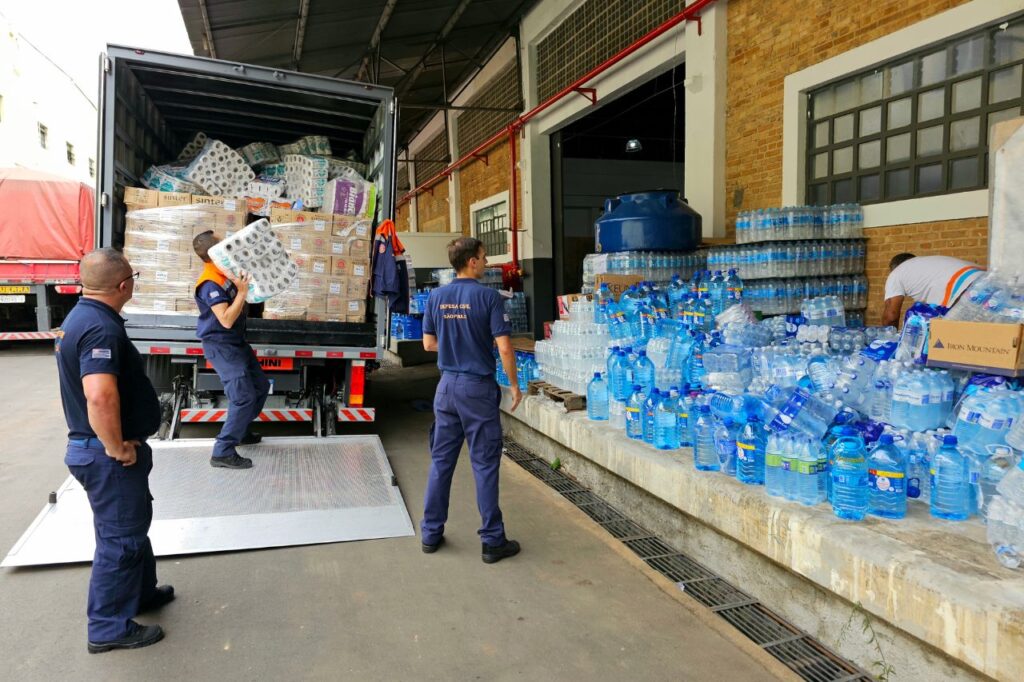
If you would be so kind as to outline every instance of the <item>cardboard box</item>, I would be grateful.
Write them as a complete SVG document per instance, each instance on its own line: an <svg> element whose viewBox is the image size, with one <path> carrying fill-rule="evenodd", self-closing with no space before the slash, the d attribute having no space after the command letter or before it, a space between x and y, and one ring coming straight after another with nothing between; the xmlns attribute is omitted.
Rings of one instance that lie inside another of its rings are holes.
<svg viewBox="0 0 1024 682"><path fill-rule="evenodd" d="M356 258L370 258L370 244L368 240L360 239L352 239L347 241L346 250L346 255Z"/></svg>
<svg viewBox="0 0 1024 682"><path fill-rule="evenodd" d="M366 315L366 300L353 300L351 299L346 302L345 306L346 320L350 317L358 317L364 320Z"/></svg>
<svg viewBox="0 0 1024 682"><path fill-rule="evenodd" d="M346 298L349 284L349 278L345 277L340 277L331 275L327 280L326 292L329 297L337 297Z"/></svg>
<svg viewBox="0 0 1024 682"><path fill-rule="evenodd" d="M335 256L331 258L332 263L331 274L335 276L369 277L370 271L370 264L368 259L360 259L347 256L340 257Z"/></svg>
<svg viewBox="0 0 1024 682"><path fill-rule="evenodd" d="M564 320L569 319L570 311L570 304L579 300L586 300L588 301L593 299L592 295L579 293L575 294L568 294L556 297L557 303L559 319Z"/></svg>
<svg viewBox="0 0 1024 682"><path fill-rule="evenodd" d="M347 239L354 238L369 240L373 238L372 223L366 219L361 219L350 216L333 215L333 223L332 232L335 236Z"/></svg>
<svg viewBox="0 0 1024 682"><path fill-rule="evenodd" d="M642 277L638 275L622 275L600 274L595 277L595 286L599 288L601 284L607 284L616 301L618 300L621 294L631 286L642 281Z"/></svg>
<svg viewBox="0 0 1024 682"><path fill-rule="evenodd" d="M270 218L271 223L275 225L298 223L304 223L309 225L313 231L329 235L332 231L333 223L333 215L329 213L325 213L305 211L298 211L282 208L272 208Z"/></svg>
<svg viewBox="0 0 1024 682"><path fill-rule="evenodd" d="M214 220L214 229L233 232L241 229L248 224L247 215L245 210L224 210L215 211Z"/></svg>
<svg viewBox="0 0 1024 682"><path fill-rule="evenodd" d="M309 262L309 272L319 275L328 275L332 274L332 260L330 256L323 256L315 255L310 257Z"/></svg>
<svg viewBox="0 0 1024 682"><path fill-rule="evenodd" d="M359 277L351 276L347 278L348 285L347 296L351 299L365 299L369 294L369 278L365 277Z"/></svg>
<svg viewBox="0 0 1024 682"><path fill-rule="evenodd" d="M344 318L346 314L347 303L348 299L343 295L328 295L326 298L326 309L327 313Z"/></svg>
<svg viewBox="0 0 1024 682"><path fill-rule="evenodd" d="M178 192L158 192L158 206L163 207L180 206L192 204L192 196L190 193Z"/></svg>
<svg viewBox="0 0 1024 682"><path fill-rule="evenodd" d="M1013 377L1024 375L1024 354L1021 350L1024 333L1024 325L959 321L940 319L931 319L929 329L928 366L983 372Z"/></svg>
<svg viewBox="0 0 1024 682"><path fill-rule="evenodd" d="M144 188L126 187L124 191L124 204L133 206L138 209L150 208L157 207L160 193L154 190Z"/></svg>
<svg viewBox="0 0 1024 682"><path fill-rule="evenodd" d="M546 340L551 338L553 322L551 321L547 321L543 323L543 327L544 339Z"/></svg>

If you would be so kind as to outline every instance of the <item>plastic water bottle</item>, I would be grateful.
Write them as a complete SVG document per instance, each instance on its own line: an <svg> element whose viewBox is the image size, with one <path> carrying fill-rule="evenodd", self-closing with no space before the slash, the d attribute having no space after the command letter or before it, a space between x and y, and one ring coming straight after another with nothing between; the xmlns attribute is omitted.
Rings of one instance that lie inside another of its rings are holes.
<svg viewBox="0 0 1024 682"><path fill-rule="evenodd" d="M747 420L742 429L736 443L737 451L737 470L736 477L740 482L750 485L763 485L765 481L765 459L766 435L763 423L755 416L750 416Z"/></svg>
<svg viewBox="0 0 1024 682"><path fill-rule="evenodd" d="M600 286L594 301L594 314L593 321L598 324L608 324L615 304L614 297L610 291L607 283L602 283Z"/></svg>
<svg viewBox="0 0 1024 682"><path fill-rule="evenodd" d="M712 303L713 314L717 316L724 310L726 299L726 284L725 277L720 270L716 270L712 276L708 288L708 296Z"/></svg>
<svg viewBox="0 0 1024 682"><path fill-rule="evenodd" d="M715 425L709 407L702 404L698 409L698 413L695 428L694 464L696 469L704 471L717 471L721 468L715 445Z"/></svg>
<svg viewBox="0 0 1024 682"><path fill-rule="evenodd" d="M833 445L831 474L832 482L832 501L834 514L839 518L851 520L860 520L864 518L868 505L868 472L864 442L853 427L844 427L839 437Z"/></svg>
<svg viewBox="0 0 1024 682"><path fill-rule="evenodd" d="M827 495L826 486L826 459L820 441L807 438L803 438L798 445L795 476L796 500L806 505L815 505L825 500Z"/></svg>
<svg viewBox="0 0 1024 682"><path fill-rule="evenodd" d="M689 395L689 385L685 383L683 389L676 402L678 433L678 439L681 447L693 447L692 434L692 424L696 419L695 408L692 396Z"/></svg>
<svg viewBox="0 0 1024 682"><path fill-rule="evenodd" d="M1015 466L1016 458L1012 450L1008 446L995 445L988 448L988 456L981 461L980 472L980 496L979 513L987 514L988 507L997 493L998 485Z"/></svg>
<svg viewBox="0 0 1024 682"><path fill-rule="evenodd" d="M868 514L887 518L898 519L905 517L907 509L907 493L906 489L907 467L906 454L895 445L892 434L882 434L876 446L869 452L868 461L869 495L868 502Z"/></svg>
<svg viewBox="0 0 1024 682"><path fill-rule="evenodd" d="M766 440L765 463L765 486L769 495L780 497L785 497L785 473L783 469L782 434L771 432Z"/></svg>
<svg viewBox="0 0 1024 682"><path fill-rule="evenodd" d="M694 339L690 349L690 353L687 362L687 368L686 375L689 383L694 387L699 389L703 386L706 373L703 362L703 356L706 346L705 339L703 334L698 333Z"/></svg>
<svg viewBox="0 0 1024 682"><path fill-rule="evenodd" d="M835 368L831 360L828 356L819 355L811 358L807 366L807 372L814 386L815 391L820 393L831 389L836 383L837 375Z"/></svg>
<svg viewBox="0 0 1024 682"><path fill-rule="evenodd" d="M736 269L734 268L729 270L725 280L726 288L726 292L727 306L739 304L743 301L744 291L744 284Z"/></svg>
<svg viewBox="0 0 1024 682"><path fill-rule="evenodd" d="M595 372L593 378L588 385L587 396L587 409L589 419L593 420L604 421L609 419L609 399L608 384L603 380L600 372Z"/></svg>
<svg viewBox="0 0 1024 682"><path fill-rule="evenodd" d="M917 499L929 502L929 498L926 492L930 481L928 455L928 451L922 444L919 434L912 434L905 432L903 447L907 463L907 482L906 491L908 500Z"/></svg>
<svg viewBox="0 0 1024 682"><path fill-rule="evenodd" d="M634 384L633 389L626 408L626 433L629 438L637 440L643 440L643 413L644 407L647 397L641 386Z"/></svg>
<svg viewBox="0 0 1024 682"><path fill-rule="evenodd" d="M616 363L618 354L620 350L620 346L616 345L612 345L609 349L606 359L606 377L610 383L613 383L613 375L614 373L613 368ZM614 389L611 389L611 393L614 393Z"/></svg>
<svg viewBox="0 0 1024 682"><path fill-rule="evenodd" d="M654 437L654 444L656 448L663 450L671 450L680 448L678 405L678 397L673 397L671 392L659 402L655 412Z"/></svg>
<svg viewBox="0 0 1024 682"><path fill-rule="evenodd" d="M643 440L648 444L654 444L655 422L655 413L661 401L661 397L660 392L657 388L653 388L644 403L643 409L642 432Z"/></svg>
<svg viewBox="0 0 1024 682"><path fill-rule="evenodd" d="M915 314L909 317L905 323L894 358L898 361L906 361L918 363L923 361L924 344L927 333L927 322L922 316Z"/></svg>
<svg viewBox="0 0 1024 682"><path fill-rule="evenodd" d="M800 442L803 438L795 433L782 433L783 439L782 445L783 451L782 463L784 482L784 495L787 500L797 501L799 497L799 478L798 470Z"/></svg>
<svg viewBox="0 0 1024 682"><path fill-rule="evenodd" d="M609 380L612 394L615 399L621 402L627 402L632 392L632 386L630 366L627 356L623 350L618 350L611 359L609 374Z"/></svg>
<svg viewBox="0 0 1024 682"><path fill-rule="evenodd" d="M655 385L655 366L648 357L645 350L639 350L637 359L633 366L633 380L634 384L639 384L644 390L645 394L649 394Z"/></svg>
<svg viewBox="0 0 1024 682"><path fill-rule="evenodd" d="M1012 468L1003 478L997 486L997 494L987 506L987 532L988 540L1001 564L1009 568L1019 568L1024 558L1024 461Z"/></svg>
<svg viewBox="0 0 1024 682"><path fill-rule="evenodd" d="M959 521L968 519L970 506L970 487L968 458L959 450L957 436L944 436L942 444L931 463L931 502L930 509L931 515L946 520Z"/></svg>
<svg viewBox="0 0 1024 682"><path fill-rule="evenodd" d="M735 476L737 459L737 423L730 417L726 417L715 433L715 444L721 471L729 476Z"/></svg>

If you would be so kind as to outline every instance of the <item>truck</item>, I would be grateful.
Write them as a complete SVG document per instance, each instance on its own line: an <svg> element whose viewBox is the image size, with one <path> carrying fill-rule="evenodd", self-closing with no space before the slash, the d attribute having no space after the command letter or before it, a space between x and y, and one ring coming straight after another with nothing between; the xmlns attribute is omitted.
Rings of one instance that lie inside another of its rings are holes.
<svg viewBox="0 0 1024 682"><path fill-rule="evenodd" d="M77 299L80 289L78 260L94 246L94 191L84 183L37 171L21 168L1 168L0 173L0 343L57 338L56 329Z"/></svg>
<svg viewBox="0 0 1024 682"><path fill-rule="evenodd" d="M334 151L352 150L366 166L366 177L379 188L375 224L394 216L397 103L392 88L247 64L109 45L100 60L98 155L96 205L96 244L123 248L126 221L125 188L141 186L146 168L177 158L179 151L198 131L236 148L254 141L285 144L307 135L327 135ZM248 318L247 337L272 384L272 392L258 422L308 422L316 436L337 434L341 423L375 421L375 410L364 403L367 374L380 362L387 336L387 305L383 299L372 298L365 323ZM148 375L161 398L163 414L160 437L177 438L183 424L225 421L228 406L220 380L205 358L196 334L196 314L170 313L126 314L126 331L145 360Z"/></svg>

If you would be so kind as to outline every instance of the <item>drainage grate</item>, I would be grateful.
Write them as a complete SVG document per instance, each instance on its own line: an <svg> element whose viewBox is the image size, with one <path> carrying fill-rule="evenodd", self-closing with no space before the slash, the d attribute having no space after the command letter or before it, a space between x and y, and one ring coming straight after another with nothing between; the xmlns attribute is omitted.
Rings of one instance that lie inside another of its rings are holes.
<svg viewBox="0 0 1024 682"><path fill-rule="evenodd" d="M506 438L504 451L511 459L561 494L653 568L678 584L683 591L700 603L708 607L805 680L812 682L870 682L873 678L865 671L840 656L745 593L688 556L681 553L607 503L600 497L560 471L551 469L547 462L512 440Z"/></svg>

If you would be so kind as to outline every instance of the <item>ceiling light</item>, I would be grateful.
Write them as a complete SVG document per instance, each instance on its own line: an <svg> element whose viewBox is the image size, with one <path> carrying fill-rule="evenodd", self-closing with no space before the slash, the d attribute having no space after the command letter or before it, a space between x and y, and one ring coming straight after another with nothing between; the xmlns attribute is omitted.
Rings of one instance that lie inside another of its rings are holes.
<svg viewBox="0 0 1024 682"><path fill-rule="evenodd" d="M639 140L634 138L627 141L625 149L626 153L633 153L638 152L642 150L642 145Z"/></svg>

